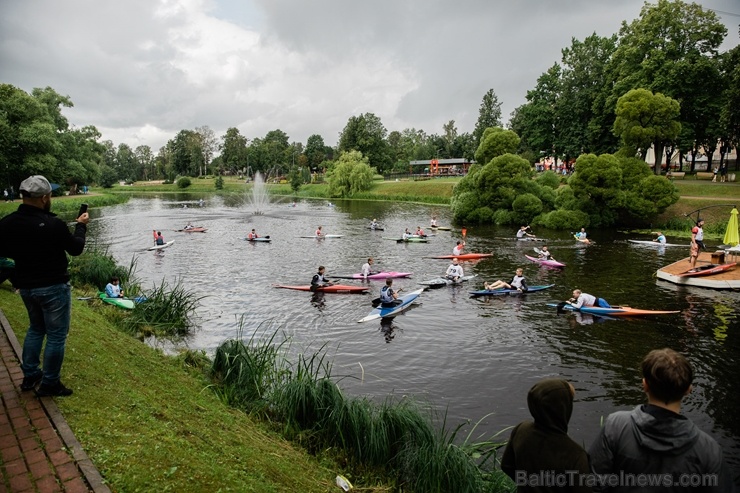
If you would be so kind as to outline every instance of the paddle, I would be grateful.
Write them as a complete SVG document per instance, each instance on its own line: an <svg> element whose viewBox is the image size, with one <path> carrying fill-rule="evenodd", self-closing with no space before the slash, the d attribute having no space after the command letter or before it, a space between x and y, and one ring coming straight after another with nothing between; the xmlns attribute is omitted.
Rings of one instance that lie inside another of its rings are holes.
<svg viewBox="0 0 740 493"><path fill-rule="evenodd" d="M566 312L564 309L564 305L565 306L569 303L564 301L557 304L557 314L562 314Z"/></svg>
<svg viewBox="0 0 740 493"><path fill-rule="evenodd" d="M542 252L539 248L535 247L533 247L533 249L538 255L541 254L542 254Z"/></svg>

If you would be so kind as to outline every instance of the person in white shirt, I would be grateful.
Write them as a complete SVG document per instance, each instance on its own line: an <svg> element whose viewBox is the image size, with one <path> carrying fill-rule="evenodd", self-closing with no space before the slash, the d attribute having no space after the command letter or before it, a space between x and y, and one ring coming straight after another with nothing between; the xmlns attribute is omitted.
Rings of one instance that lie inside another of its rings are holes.
<svg viewBox="0 0 740 493"><path fill-rule="evenodd" d="M528 291L528 289L525 277L523 275L523 268L518 268L515 273L515 275L509 283L499 280L492 283L484 283L484 287L486 290L507 289L515 289L520 292Z"/></svg>
<svg viewBox="0 0 740 493"><path fill-rule="evenodd" d="M661 244L665 244L667 240L666 239L666 238L662 232L659 231L657 232L652 233L657 235L657 236L653 241Z"/></svg>
<svg viewBox="0 0 740 493"><path fill-rule="evenodd" d="M119 277L112 277L110 283L107 284L105 288L105 292L108 298L120 298L124 296L119 284Z"/></svg>
<svg viewBox="0 0 740 493"><path fill-rule="evenodd" d="M409 230L410 229L406 228L401 238L405 240L413 236Z"/></svg>
<svg viewBox="0 0 740 493"><path fill-rule="evenodd" d="M522 226L521 225L520 230L517 231L516 236L518 239L526 237L534 237L536 236L527 232L530 228L529 226Z"/></svg>
<svg viewBox="0 0 740 493"><path fill-rule="evenodd" d="M456 245L453 249L452 255L461 255L463 249L465 245L465 241L458 240Z"/></svg>
<svg viewBox="0 0 740 493"><path fill-rule="evenodd" d="M437 220L436 216L431 217L430 226L432 228L436 228L437 226Z"/></svg>
<svg viewBox="0 0 740 493"><path fill-rule="evenodd" d="M451 264L446 271L446 275L447 279L453 280L454 282L458 282L464 275L463 268L459 263L457 258L453 258Z"/></svg>
<svg viewBox="0 0 740 493"><path fill-rule="evenodd" d="M361 274L366 281L368 277L372 273L371 268L374 261L372 257L370 257L365 264L364 263L361 270Z"/></svg>
<svg viewBox="0 0 740 493"><path fill-rule="evenodd" d="M552 256L551 252L549 251L547 246L545 244L538 252L538 258L544 260L555 260Z"/></svg>
<svg viewBox="0 0 740 493"><path fill-rule="evenodd" d="M611 308L608 302L602 298L596 297L587 293L583 293L581 290L577 289L573 291L573 297L567 303L571 305L576 309L579 309L584 306L593 306L605 308Z"/></svg>

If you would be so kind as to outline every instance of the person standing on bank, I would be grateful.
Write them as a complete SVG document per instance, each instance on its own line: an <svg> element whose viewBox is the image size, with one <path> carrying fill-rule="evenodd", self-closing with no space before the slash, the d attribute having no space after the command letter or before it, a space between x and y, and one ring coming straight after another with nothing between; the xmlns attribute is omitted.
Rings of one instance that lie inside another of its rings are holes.
<svg viewBox="0 0 740 493"><path fill-rule="evenodd" d="M35 174L22 182L19 188L23 202L15 212L0 220L0 237L5 238L0 244L0 256L12 257L15 262L15 281L27 310L30 323L23 345L21 368L24 374L21 390L32 390L40 383L36 393L40 396L67 396L74 392L64 386L60 378L71 315L71 290L69 279L67 254L77 256L82 253L85 245L86 227L90 217L86 211L76 219L74 234L70 233L66 223L50 212L52 190L59 187L53 187L46 178ZM46 341L43 357L43 369L39 366L44 337Z"/></svg>
<svg viewBox="0 0 740 493"><path fill-rule="evenodd" d="M609 488L609 483L595 487L596 491L695 491L730 492L734 491L732 475L725 461L722 449L716 440L701 430L681 412L681 400L692 391L693 369L685 356L669 348L651 350L641 362L642 386L647 398L647 404L640 405L630 411L617 411L607 417L597 437L589 449L592 472L598 477L608 479L623 476L633 477L644 475L663 478L660 487L648 488L624 485ZM686 485L678 486L682 478L698 479L710 482Z"/></svg>

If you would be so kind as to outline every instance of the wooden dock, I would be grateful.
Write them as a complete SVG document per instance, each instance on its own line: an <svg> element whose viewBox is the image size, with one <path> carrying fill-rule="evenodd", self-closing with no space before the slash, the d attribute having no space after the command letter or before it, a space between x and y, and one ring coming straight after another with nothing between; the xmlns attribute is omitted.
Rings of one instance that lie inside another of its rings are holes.
<svg viewBox="0 0 740 493"><path fill-rule="evenodd" d="M678 275L689 270L690 266L689 257L683 259L663 267L657 271L656 276L660 279L680 285L694 286L715 289L740 289L740 268L736 267L716 274L692 277L682 277ZM696 265L698 267L710 264L740 262L740 255L725 253L722 263L717 261L717 252L700 252Z"/></svg>

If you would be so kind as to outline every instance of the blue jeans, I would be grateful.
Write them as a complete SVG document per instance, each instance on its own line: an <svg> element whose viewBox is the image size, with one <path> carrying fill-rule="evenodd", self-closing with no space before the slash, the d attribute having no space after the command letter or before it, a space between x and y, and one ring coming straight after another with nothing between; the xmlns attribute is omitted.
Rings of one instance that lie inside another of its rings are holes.
<svg viewBox="0 0 740 493"><path fill-rule="evenodd" d="M29 315L30 325L25 338L23 346L21 367L25 377L37 376L42 371L39 367L41 351L45 336L46 342L43 360L43 374L42 385L55 385L60 379L60 374L65 352L65 346L70 324L71 310L71 286L67 283L38 288L21 289L20 293Z"/></svg>

